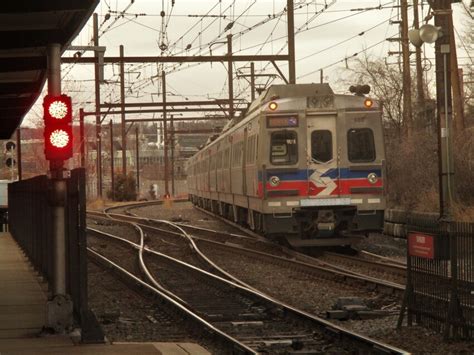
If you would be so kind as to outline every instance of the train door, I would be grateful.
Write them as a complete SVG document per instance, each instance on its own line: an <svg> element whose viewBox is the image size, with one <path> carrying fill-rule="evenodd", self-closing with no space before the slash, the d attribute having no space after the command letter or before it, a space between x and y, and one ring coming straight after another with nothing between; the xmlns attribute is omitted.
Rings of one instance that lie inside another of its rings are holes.
<svg viewBox="0 0 474 355"><path fill-rule="evenodd" d="M311 197L326 198L339 196L339 171L338 150L336 130L336 115L329 116L307 116L307 148L308 170L308 195Z"/></svg>

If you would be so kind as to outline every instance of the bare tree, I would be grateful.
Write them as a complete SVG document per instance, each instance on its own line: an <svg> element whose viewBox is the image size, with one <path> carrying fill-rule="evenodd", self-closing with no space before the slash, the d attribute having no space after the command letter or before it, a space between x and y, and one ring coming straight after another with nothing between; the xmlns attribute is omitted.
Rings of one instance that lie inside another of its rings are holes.
<svg viewBox="0 0 474 355"><path fill-rule="evenodd" d="M395 131L397 136L401 137L403 126L403 119L402 112L403 106L402 83L402 74L397 66L388 64L384 59L373 59L366 55L357 59L351 69L353 74L351 77L351 83L360 83L371 85L371 91L370 95L380 101L383 106L384 123L391 131Z"/></svg>
<svg viewBox="0 0 474 355"><path fill-rule="evenodd" d="M473 57L474 49L474 17L466 15L463 20L465 29L463 34L458 42L458 45L461 45L468 55L469 64L466 69L464 73L464 104L466 124L467 126L471 125L474 120L474 55Z"/></svg>

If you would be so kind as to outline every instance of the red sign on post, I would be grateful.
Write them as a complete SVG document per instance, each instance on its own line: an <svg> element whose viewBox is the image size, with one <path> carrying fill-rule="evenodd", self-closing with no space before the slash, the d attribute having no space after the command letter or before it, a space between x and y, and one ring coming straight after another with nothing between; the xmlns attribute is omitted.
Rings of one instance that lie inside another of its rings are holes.
<svg viewBox="0 0 474 355"><path fill-rule="evenodd" d="M435 253L435 245L434 240L436 236L428 234L416 232L410 232L408 235L408 251L410 256L414 256L429 259L434 259Z"/></svg>

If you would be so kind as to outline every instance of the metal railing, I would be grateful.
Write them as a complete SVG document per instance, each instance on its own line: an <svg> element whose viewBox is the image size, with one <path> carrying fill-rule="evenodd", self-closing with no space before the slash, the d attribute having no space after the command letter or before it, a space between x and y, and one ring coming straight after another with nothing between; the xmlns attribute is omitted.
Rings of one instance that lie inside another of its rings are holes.
<svg viewBox="0 0 474 355"><path fill-rule="evenodd" d="M444 334L445 339L472 339L474 335L474 223L448 222L441 221L435 224L431 218L409 217L407 225L407 284L398 326L402 324L405 311L407 312L407 324L411 327L414 319L417 324L422 324Z"/></svg>
<svg viewBox="0 0 474 355"><path fill-rule="evenodd" d="M44 176L38 176L31 179L19 181L9 185L9 222L10 232L28 257L33 266L45 279L51 288L53 273L53 255L51 187L51 180ZM87 269L86 231L86 210L85 169L73 169L70 177L67 181L67 189L65 202L66 248L66 289L72 300L75 319L82 326L82 342L103 342L103 334L93 314L88 306Z"/></svg>
<svg viewBox="0 0 474 355"><path fill-rule="evenodd" d="M9 184L8 192L9 204L9 230L12 235L26 254L37 271L48 281L52 276L53 268L52 259L52 232L51 227L52 213L49 201L48 192L50 189L50 182L46 176L38 176L33 178L16 182Z"/></svg>

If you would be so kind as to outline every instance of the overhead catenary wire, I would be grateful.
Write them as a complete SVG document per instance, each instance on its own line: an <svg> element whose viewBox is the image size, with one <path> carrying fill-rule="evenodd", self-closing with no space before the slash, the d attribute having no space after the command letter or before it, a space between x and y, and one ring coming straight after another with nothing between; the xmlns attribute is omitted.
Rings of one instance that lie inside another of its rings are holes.
<svg viewBox="0 0 474 355"><path fill-rule="evenodd" d="M234 33L234 39L236 39L240 32L245 31L252 32L260 27L251 28L255 23L244 24L249 27L242 27L244 25L235 20L245 18L252 19L257 17L248 13L244 13L244 11L248 6L253 5L256 1L249 1L245 6L245 8L240 7L240 11L237 11L238 7L236 5L231 9L227 7L227 13L232 13L232 19L235 23L233 27L237 29ZM134 93L138 95L137 91L142 91L147 92L148 90L146 88L148 84L152 84L151 79L154 73L147 73L148 77L142 76L139 80L135 80L129 84L130 87ZM116 26L125 26L130 23L139 23L145 26L140 27L148 26L146 22L141 20L147 16L138 17L130 16L132 21L128 21L128 11L121 11L125 16L117 20ZM239 48L238 46L234 53L240 53L245 51L256 50L260 53L261 51L265 49L265 42L262 42L254 46L253 44L254 48L243 47ZM177 45L173 50L171 47L172 41L170 45L170 53L173 55L179 51L182 51L187 42L185 38L179 41L175 41ZM166 71L169 73L179 72L193 67L196 65L185 65L177 66L176 70L172 69L169 69L170 65L167 65ZM321 27L317 27L325 24L321 22L310 26L300 24L299 28L303 31L310 31ZM136 68L140 68L140 70L144 70L149 71L153 65L139 64L141 65L132 65L128 66L127 70L135 70ZM207 39L203 40L201 48L196 48L195 52L192 52L192 54L197 53L203 54L208 53L206 43L208 43ZM338 12L342 14L349 12L348 16L355 16L359 13L353 9L345 9L337 10L337 9L331 12L337 13ZM270 41L267 42L268 46L274 43L278 43L278 40L282 39L286 36L279 36L274 33ZM113 89L114 85L107 85L102 88L105 92L104 94L113 93L117 91ZM277 22L281 22L284 17L285 12L281 12L281 16L271 19ZM195 22L204 24L203 30L208 25L211 19L208 20ZM216 6L221 6L225 11L226 6L223 6L223 1L219 1L213 4ZM245 85L236 85L239 92L243 89ZM168 15L167 22L173 26L174 22L170 22L171 15ZM209 34L213 27L214 26L210 26L205 30L209 32L207 37L209 38ZM339 18L330 21L326 21L327 23L331 23L342 20ZM370 10L364 9L364 13L371 11L376 9L372 7ZM223 17L218 17L213 25L217 25L217 22ZM115 75L106 79L113 82L113 77L117 77ZM109 28L111 31L118 27L113 26ZM297 58L298 61L302 61L306 59L303 58ZM305 10L309 8L305 4L303 8ZM296 5L302 6L302 2L300 2ZM154 26L149 26L151 31ZM310 5L316 5L313 1ZM232 1L231 4L239 3ZM385 3L390 5L393 2ZM296 14L298 17L302 13ZM190 34L193 32L192 30L188 33ZM311 15L306 21L312 17ZM353 37L357 36L358 35L353 35ZM346 17L345 15L340 17ZM276 26L271 26L274 28ZM229 16L226 18L229 19ZM156 30L152 32L156 32Z"/></svg>

